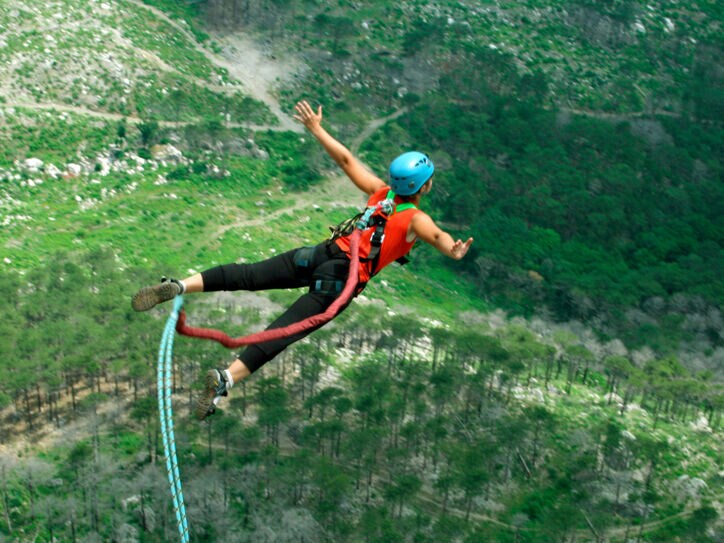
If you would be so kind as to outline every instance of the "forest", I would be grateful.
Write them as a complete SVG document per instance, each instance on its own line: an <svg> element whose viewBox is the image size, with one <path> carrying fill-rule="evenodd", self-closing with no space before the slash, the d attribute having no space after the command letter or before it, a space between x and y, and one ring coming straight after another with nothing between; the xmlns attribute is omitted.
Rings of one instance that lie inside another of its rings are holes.
<svg viewBox="0 0 724 543"><path fill-rule="evenodd" d="M590 320L603 312L612 320L617 307L649 307L678 295L681 315L691 311L698 302L720 308L724 297L721 281L724 259L719 242L724 234L720 204L723 189L717 151L723 146L709 130L686 121L662 121L673 141L652 146L633 132L637 121L616 123L580 117L561 120L561 112L533 108L528 104L489 97L489 107L464 107L441 100L422 103L396 122L408 127L414 146L425 142L456 158L439 177L444 189L436 194L435 208L458 223L467 225L478 242L477 259L468 262L470 273L496 301L529 312L545 304L556 318ZM625 325L615 329L616 335L635 345L658 340L656 347L667 350L665 337L651 338L651 326L624 331ZM394 125L386 128L372 145L378 153L401 135ZM467 123L476 127L477 139L466 141Z"/></svg>
<svg viewBox="0 0 724 543"><path fill-rule="evenodd" d="M685 497L704 496L708 483L687 473L716 473L722 396L704 375L693 376L673 357L652 360L637 369L627 357L610 355L601 360L568 333L545 340L515 322L494 331L482 327L423 327L408 314L378 318L380 308L373 304L339 320L338 324L285 354L260 377L242 387L223 410L203 425L189 423L195 377L219 349L191 339L177 339L174 377L178 447L194 540L263 541L528 541L644 538L648 541L704 540L719 515L712 505ZM62 429L63 439L37 457L3 458L1 486L5 533L24 539L83 541L92 533L104 540L168 541L175 530L163 472L151 350L158 334L117 300L138 274L118 272L113 254L98 252L79 259L60 255L25 279L32 291L17 293L17 278L3 274L1 288L15 318L3 320L3 359L17 361L2 371L4 402L16 405L0 426L4 443L15 434L42 436L44 426ZM206 308L206 322L223 328L233 313L245 314L236 304L220 302Z"/></svg>

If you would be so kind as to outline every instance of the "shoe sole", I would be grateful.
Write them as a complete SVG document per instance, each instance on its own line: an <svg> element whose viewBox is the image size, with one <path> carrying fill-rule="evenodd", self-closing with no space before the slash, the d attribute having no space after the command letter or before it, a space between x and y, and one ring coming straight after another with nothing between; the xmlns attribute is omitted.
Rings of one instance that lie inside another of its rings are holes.
<svg viewBox="0 0 724 543"><path fill-rule="evenodd" d="M132 298L132 306L135 311L146 311L154 307L160 303L173 299L177 295L178 291L177 285L171 282L166 282L160 284L140 289Z"/></svg>
<svg viewBox="0 0 724 543"><path fill-rule="evenodd" d="M195 413L196 417L199 421L203 421L208 416L215 412L214 398L216 397L216 391L220 383L217 378L215 370L209 370L206 375L205 380L205 386L204 391L201 397L199 397L196 403Z"/></svg>

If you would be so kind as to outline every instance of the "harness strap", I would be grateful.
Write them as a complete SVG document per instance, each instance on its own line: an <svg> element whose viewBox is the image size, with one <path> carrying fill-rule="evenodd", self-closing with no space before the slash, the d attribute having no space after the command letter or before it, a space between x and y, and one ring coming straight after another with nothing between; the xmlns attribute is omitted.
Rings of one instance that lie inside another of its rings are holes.
<svg viewBox="0 0 724 543"><path fill-rule="evenodd" d="M324 295L337 295L343 290L344 286L344 282L340 280L316 280L311 283L310 288L310 292L317 292Z"/></svg>
<svg viewBox="0 0 724 543"><path fill-rule="evenodd" d="M364 216L372 209L383 209L382 213L372 216L372 225L374 225L375 229L370 239L370 250L367 257L359 259L363 262L372 262L372 267L370 276L374 276L377 272L381 248L385 235L385 228L390 215L410 209L417 209L415 205L410 202L406 202L396 205L394 203L395 194L393 190L389 190L385 198L373 208L369 207ZM409 262L409 259L404 256L396 260L403 265Z"/></svg>

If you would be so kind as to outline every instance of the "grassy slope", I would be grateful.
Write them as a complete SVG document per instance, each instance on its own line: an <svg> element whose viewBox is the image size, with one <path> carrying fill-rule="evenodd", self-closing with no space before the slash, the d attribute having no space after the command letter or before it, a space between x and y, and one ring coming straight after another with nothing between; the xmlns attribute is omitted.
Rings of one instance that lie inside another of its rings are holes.
<svg viewBox="0 0 724 543"><path fill-rule="evenodd" d="M599 112L636 113L653 109L668 115L681 113L694 69L705 69L713 63L709 55L721 42L721 6L715 2L699 2L694 10L686 3L664 0L644 4L630 1L600 2L585 0L529 0L498 2L461 2L410 0L399 4L382 6L375 2L358 2L351 10L344 1L308 11L310 18L322 14L317 30L304 17L286 18L283 27L272 30L292 41L303 35L311 47L336 53L339 62L322 63L309 82L310 89L318 89L320 78L333 89L331 93L346 106L368 111L371 107L384 108L399 100L399 96L391 96L389 90L403 87L420 95L439 75L455 77L457 63L471 61L462 54L471 51L476 59L484 59L482 80L493 89L523 93L532 91L545 95L544 104ZM335 21L335 17L352 23L340 37L326 21ZM521 88L511 88L510 71L531 76Z"/></svg>

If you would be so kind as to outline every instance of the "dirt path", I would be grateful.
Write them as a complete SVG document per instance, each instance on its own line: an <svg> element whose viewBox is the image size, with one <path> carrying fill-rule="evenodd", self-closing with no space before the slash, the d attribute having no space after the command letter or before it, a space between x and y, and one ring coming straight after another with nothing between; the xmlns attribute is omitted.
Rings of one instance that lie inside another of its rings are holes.
<svg viewBox="0 0 724 543"><path fill-rule="evenodd" d="M143 119L134 115L125 115L116 113L93 110L78 106L68 104L53 102L43 103L14 101L10 100L1 104L0 107L7 108L16 108L37 110L56 111L91 117L108 121L124 121L134 124L141 124L149 119ZM242 128L255 131L266 130L273 130L278 131L286 129L277 125L255 124L231 122L225 122L223 125L229 128ZM191 121L169 121L163 120L157 121L160 126L171 127L180 127L198 123L204 121L202 119Z"/></svg>
<svg viewBox="0 0 724 543"><path fill-rule="evenodd" d="M273 89L280 83L288 80L306 69L302 62L290 56L281 61L265 51L249 36L239 32L227 34L211 33L211 38L221 46L222 54L218 55L201 45L191 33L179 23L157 8L145 4L140 0L125 0L140 8L148 10L178 31L192 44L195 50L201 54L212 64L227 71L230 76L239 83L249 96L264 103L278 119L280 124L279 129L301 133L303 129L290 115L281 108L278 100L273 94Z"/></svg>
<svg viewBox="0 0 724 543"><path fill-rule="evenodd" d="M396 119L408 111L408 107L403 107L389 115L370 121L360 133L357 137L352 140L350 144L350 149L353 154L358 154L361 145L377 130L389 122Z"/></svg>
<svg viewBox="0 0 724 543"><path fill-rule="evenodd" d="M634 119L650 118L654 118L659 116L663 116L675 118L681 118L680 114L674 112L658 110L651 112L638 112L616 113L597 111L579 108L559 107L559 111L566 113L591 117L604 120L615 121L626 121Z"/></svg>

